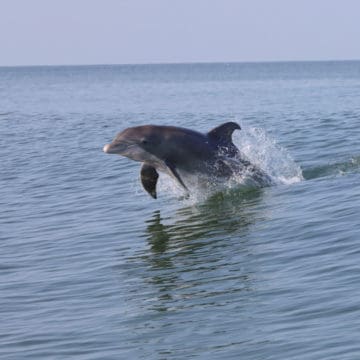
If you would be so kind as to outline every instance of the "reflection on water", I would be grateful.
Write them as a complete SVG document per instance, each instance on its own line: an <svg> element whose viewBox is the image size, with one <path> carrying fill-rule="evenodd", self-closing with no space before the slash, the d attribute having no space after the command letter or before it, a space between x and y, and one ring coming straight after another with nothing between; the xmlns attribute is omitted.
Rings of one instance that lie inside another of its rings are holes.
<svg viewBox="0 0 360 360"><path fill-rule="evenodd" d="M169 242L170 236L167 230L167 227L161 223L161 217L160 210L156 210L153 215L153 217L146 222L149 224L147 228L148 238L149 243L151 244L151 248L154 253L162 253L166 251L168 242Z"/></svg>
<svg viewBox="0 0 360 360"><path fill-rule="evenodd" d="M145 236L149 245L148 249L139 254L137 262L133 256L130 260L133 265L137 265L145 284L151 287L151 297L153 301L147 299L151 309L161 311L177 308L179 300L182 307L209 304L226 299L231 293L247 291L251 289L251 279L255 271L251 259L251 248L248 244L247 235L249 227L253 225L264 216L258 208L262 198L263 190L258 189L246 192L232 191L226 194L217 194L204 203L196 206L190 206L179 209L173 217L162 217L160 210L155 211L147 223Z"/></svg>
<svg viewBox="0 0 360 360"><path fill-rule="evenodd" d="M151 247L152 253L164 253L168 247L181 247L187 251L211 243L211 239L215 236L220 239L239 231L239 236L246 231L247 227L255 222L259 215L254 209L260 201L263 189L254 189L248 192L236 190L226 193L220 193L215 195L202 204L194 206L190 206L179 209L173 217L162 218L160 210L154 212L152 218L147 221L146 236Z"/></svg>

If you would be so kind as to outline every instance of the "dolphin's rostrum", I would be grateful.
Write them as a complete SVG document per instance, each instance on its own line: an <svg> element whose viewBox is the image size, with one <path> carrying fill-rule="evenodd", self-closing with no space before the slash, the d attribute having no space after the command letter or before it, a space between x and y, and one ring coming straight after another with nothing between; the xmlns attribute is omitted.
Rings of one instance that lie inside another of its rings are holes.
<svg viewBox="0 0 360 360"><path fill-rule="evenodd" d="M182 178L188 174L195 174L202 177L229 178L236 173L246 171L251 174L260 186L269 185L272 180L264 172L247 161L241 158L239 151L232 141L232 133L237 129L242 129L236 122L227 122L213 129L206 134L183 128L172 126L147 125L128 128L118 134L112 142L104 146L103 151L110 154L118 154L143 163L140 174L143 187L153 198L157 198L156 186L159 175L157 171L168 173L189 193L189 189Z"/></svg>

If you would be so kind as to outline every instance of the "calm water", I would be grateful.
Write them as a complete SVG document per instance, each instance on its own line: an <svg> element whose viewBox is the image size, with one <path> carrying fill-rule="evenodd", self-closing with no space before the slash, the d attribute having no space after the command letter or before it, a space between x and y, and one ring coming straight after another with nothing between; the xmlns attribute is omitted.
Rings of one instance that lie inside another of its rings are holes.
<svg viewBox="0 0 360 360"><path fill-rule="evenodd" d="M269 359L360 359L360 62L309 62L303 63L61 67L0 68L0 358L5 359ZM153 200L142 190L138 180L139 164L123 158L104 154L100 149L119 131L127 126L149 123L178 125L206 131L228 120L239 122L244 129L235 135L235 143L254 161L283 181L279 185L263 189L244 190L235 188L208 197L197 194L186 200L181 200L181 191L168 178L161 177L158 200Z"/></svg>

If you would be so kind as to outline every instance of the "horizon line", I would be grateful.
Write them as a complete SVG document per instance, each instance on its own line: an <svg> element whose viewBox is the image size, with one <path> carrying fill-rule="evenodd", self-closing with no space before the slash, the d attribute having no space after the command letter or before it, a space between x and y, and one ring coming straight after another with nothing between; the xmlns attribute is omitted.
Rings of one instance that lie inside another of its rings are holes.
<svg viewBox="0 0 360 360"><path fill-rule="evenodd" d="M316 59L314 60L308 59L306 60L260 60L238 61L195 61L173 62L145 62L123 63L88 63L80 64L82 63L66 64L28 64L6 65L0 65L0 68L35 67L75 67L110 66L131 66L162 65L195 65L218 64L256 64L279 63L308 63L315 62L319 63L322 62L326 63L335 62L355 62L360 61L360 59L330 59L322 60Z"/></svg>

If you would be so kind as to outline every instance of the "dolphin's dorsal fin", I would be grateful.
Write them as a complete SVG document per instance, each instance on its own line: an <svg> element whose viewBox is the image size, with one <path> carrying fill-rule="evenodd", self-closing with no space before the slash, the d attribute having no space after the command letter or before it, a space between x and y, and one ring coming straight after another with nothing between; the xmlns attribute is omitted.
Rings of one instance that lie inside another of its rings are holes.
<svg viewBox="0 0 360 360"><path fill-rule="evenodd" d="M208 132L208 137L216 141L223 143L232 143L232 134L234 130L239 129L240 131L241 128L237 123L233 122L229 122L222 124Z"/></svg>
<svg viewBox="0 0 360 360"><path fill-rule="evenodd" d="M141 178L141 182L145 190L155 199L157 198L156 190L156 186L157 182L159 176L155 168L149 165L144 163L141 168L140 176Z"/></svg>

